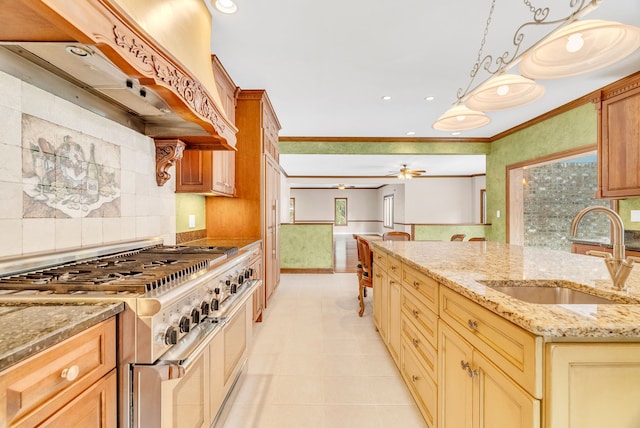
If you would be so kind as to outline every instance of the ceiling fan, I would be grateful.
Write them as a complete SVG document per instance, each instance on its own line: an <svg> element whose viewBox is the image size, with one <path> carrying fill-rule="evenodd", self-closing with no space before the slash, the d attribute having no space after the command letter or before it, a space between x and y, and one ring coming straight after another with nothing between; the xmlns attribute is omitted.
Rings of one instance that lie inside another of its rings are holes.
<svg viewBox="0 0 640 428"><path fill-rule="evenodd" d="M407 164L403 164L399 171L395 172L393 172L388 175L394 175L398 177L396 178L403 179L410 179L413 177L420 176L426 172L425 170L418 170L408 169Z"/></svg>

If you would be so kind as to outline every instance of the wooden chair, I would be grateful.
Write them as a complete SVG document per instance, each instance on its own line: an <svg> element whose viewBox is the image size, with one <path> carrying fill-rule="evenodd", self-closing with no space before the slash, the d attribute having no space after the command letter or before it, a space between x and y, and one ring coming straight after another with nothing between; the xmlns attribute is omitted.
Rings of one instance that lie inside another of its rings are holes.
<svg viewBox="0 0 640 428"><path fill-rule="evenodd" d="M463 241L466 235L464 234L455 234L453 235L452 235L450 240L453 241Z"/></svg>
<svg viewBox="0 0 640 428"><path fill-rule="evenodd" d="M400 231L390 231L385 233L384 232L382 239L386 241L394 240L399 241L407 241L411 240L411 236L409 233Z"/></svg>
<svg viewBox="0 0 640 428"><path fill-rule="evenodd" d="M358 240L360 248L362 271L362 275L359 281L359 303L360 307L359 316L362 317L365 309L364 302L364 298L366 295L366 287L373 287L372 281L373 277L373 267L371 250L368 242L363 239Z"/></svg>
<svg viewBox="0 0 640 428"><path fill-rule="evenodd" d="M486 238L484 237L472 237L471 239L470 237L468 241L486 241Z"/></svg>

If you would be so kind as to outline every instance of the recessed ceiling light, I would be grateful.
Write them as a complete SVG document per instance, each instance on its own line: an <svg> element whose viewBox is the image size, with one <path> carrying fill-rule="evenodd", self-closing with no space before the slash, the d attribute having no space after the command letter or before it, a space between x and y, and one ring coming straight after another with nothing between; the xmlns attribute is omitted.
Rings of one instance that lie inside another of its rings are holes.
<svg viewBox="0 0 640 428"><path fill-rule="evenodd" d="M433 96L428 96L424 98L426 101L432 101L436 98Z"/></svg>
<svg viewBox="0 0 640 428"><path fill-rule="evenodd" d="M390 96L382 96L382 98L381 96L382 100L387 101L392 99L392 97Z"/></svg>
<svg viewBox="0 0 640 428"><path fill-rule="evenodd" d="M416 132L414 131L409 131L405 133L407 134L405 135L412 136L416 134Z"/></svg>
<svg viewBox="0 0 640 428"><path fill-rule="evenodd" d="M214 5L215 9L223 13L228 14L232 14L236 12L237 10L237 5L231 0L215 0Z"/></svg>

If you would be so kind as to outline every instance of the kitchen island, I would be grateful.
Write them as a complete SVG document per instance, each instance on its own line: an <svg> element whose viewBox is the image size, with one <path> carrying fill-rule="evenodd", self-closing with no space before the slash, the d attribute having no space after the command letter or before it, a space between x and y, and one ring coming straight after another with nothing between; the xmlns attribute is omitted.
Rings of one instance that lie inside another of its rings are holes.
<svg viewBox="0 0 640 428"><path fill-rule="evenodd" d="M374 320L429 426L448 427L484 426L491 427L635 427L640 425L640 416L634 403L640 400L640 270L636 267L627 282L628 292L610 289L611 281L602 259L549 250L489 242L422 242L374 241ZM495 285L517 287L536 285L565 287L606 298L609 302L601 304L542 304L526 302L491 288Z"/></svg>

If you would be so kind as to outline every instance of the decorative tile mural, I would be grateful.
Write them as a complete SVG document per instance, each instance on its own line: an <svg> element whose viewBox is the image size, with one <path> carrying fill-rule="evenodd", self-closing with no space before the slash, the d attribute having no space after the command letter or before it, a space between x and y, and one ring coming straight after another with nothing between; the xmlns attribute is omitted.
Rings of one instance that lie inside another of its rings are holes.
<svg viewBox="0 0 640 428"><path fill-rule="evenodd" d="M22 170L23 192L23 218L50 218L111 217L120 217L121 169L120 147L97 138L69 129L30 115L22 114Z"/></svg>

